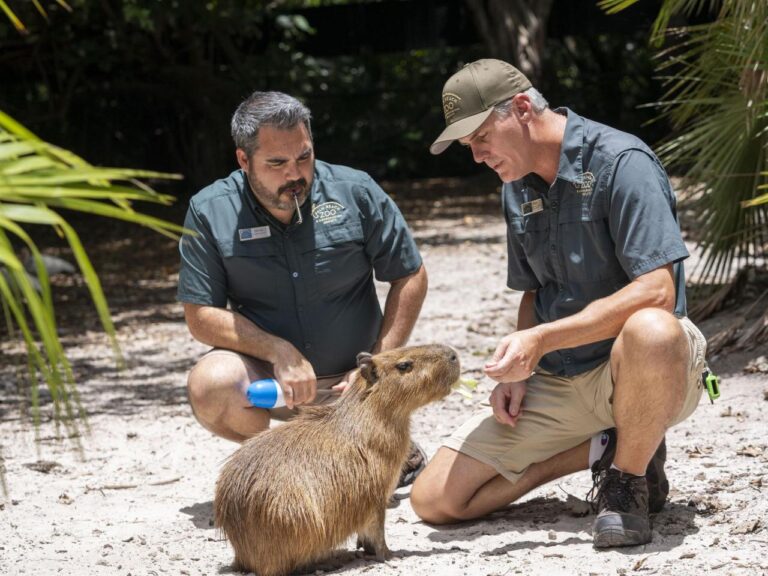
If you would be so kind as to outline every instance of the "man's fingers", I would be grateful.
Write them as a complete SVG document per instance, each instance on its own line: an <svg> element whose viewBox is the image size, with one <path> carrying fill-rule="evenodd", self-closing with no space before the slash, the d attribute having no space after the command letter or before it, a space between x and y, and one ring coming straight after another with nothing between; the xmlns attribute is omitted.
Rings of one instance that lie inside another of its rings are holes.
<svg viewBox="0 0 768 576"><path fill-rule="evenodd" d="M505 392L497 389L491 394L490 401L495 419L501 424L506 424L514 426L515 422L509 415L507 407L508 397Z"/></svg>
<svg viewBox="0 0 768 576"><path fill-rule="evenodd" d="M287 383L284 393L286 400L286 405L290 408L312 402L314 399L316 391L316 382L311 380L306 380L302 381L292 382Z"/></svg>
<svg viewBox="0 0 768 576"><path fill-rule="evenodd" d="M509 407L508 411L511 417L516 421L522 412L521 405L526 392L525 386L521 385L516 385L511 388Z"/></svg>
<svg viewBox="0 0 768 576"><path fill-rule="evenodd" d="M300 405L303 404L310 403L314 399L315 395L315 382L306 381L301 384L300 390L300 397L296 399L296 404Z"/></svg>
<svg viewBox="0 0 768 576"><path fill-rule="evenodd" d="M508 347L508 343L506 341L502 340L495 350L491 358L490 362L486 363L486 368L490 367L495 364L499 362L504 356L506 352Z"/></svg>
<svg viewBox="0 0 768 576"><path fill-rule="evenodd" d="M499 360L494 367L494 371L499 374L503 374L512 368L514 364L515 350L508 346L505 350L505 354Z"/></svg>
<svg viewBox="0 0 768 576"><path fill-rule="evenodd" d="M332 386L331 389L332 390L336 392L341 393L348 387L350 383L345 380L342 381Z"/></svg>
<svg viewBox="0 0 768 576"><path fill-rule="evenodd" d="M510 413L514 415L518 413L523 397L525 393L525 389L520 386L516 386L511 390L510 403Z"/></svg>
<svg viewBox="0 0 768 576"><path fill-rule="evenodd" d="M294 397L293 390L290 386L284 385L283 388L283 395L287 408L293 409L294 405Z"/></svg>

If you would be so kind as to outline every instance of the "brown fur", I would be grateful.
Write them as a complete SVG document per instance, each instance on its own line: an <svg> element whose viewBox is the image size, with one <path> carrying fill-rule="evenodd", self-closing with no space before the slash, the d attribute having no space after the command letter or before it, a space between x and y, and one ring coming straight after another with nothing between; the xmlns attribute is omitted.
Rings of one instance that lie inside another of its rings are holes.
<svg viewBox="0 0 768 576"><path fill-rule="evenodd" d="M447 395L460 374L455 351L445 346L432 345L391 350L374 356L362 354L358 357L360 375L335 404L302 409L296 419L252 437L234 453L224 466L217 483L214 503L215 523L230 541L235 551L235 569L255 572L260 576L279 576L321 560L354 533L358 534L358 544L381 561L390 557L384 534L384 521L387 502L395 487L410 444L410 415L417 408Z"/></svg>

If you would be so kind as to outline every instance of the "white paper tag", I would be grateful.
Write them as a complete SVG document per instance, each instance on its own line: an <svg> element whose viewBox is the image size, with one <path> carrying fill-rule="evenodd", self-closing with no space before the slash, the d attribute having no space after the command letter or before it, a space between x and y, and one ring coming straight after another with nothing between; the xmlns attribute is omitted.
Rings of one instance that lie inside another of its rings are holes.
<svg viewBox="0 0 768 576"><path fill-rule="evenodd" d="M257 227L242 229L238 229L239 237L240 241L242 242L266 238L271 236L271 232L269 226L261 226Z"/></svg>

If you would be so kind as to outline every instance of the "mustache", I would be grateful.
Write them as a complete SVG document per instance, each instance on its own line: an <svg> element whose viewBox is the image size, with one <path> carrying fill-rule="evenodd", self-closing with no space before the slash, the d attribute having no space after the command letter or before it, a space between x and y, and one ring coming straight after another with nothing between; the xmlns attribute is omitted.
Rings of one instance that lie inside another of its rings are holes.
<svg viewBox="0 0 768 576"><path fill-rule="evenodd" d="M303 192L307 187L307 182L305 178L300 178L294 181L291 181L283 185L278 189L278 193L286 192L288 190L295 187L300 187Z"/></svg>

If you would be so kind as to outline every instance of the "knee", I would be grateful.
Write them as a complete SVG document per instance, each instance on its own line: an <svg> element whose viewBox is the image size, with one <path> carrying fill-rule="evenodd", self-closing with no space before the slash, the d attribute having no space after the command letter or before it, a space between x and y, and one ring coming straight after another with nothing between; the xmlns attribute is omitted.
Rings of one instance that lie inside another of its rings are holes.
<svg viewBox="0 0 768 576"><path fill-rule="evenodd" d="M411 490L410 499L411 507L419 518L425 522L436 525L453 523L461 519L456 510L453 510L449 499L441 488L434 483L422 479L424 472L416 480L413 485Z"/></svg>
<svg viewBox="0 0 768 576"><path fill-rule="evenodd" d="M681 356L687 353L685 335L678 320L673 314L658 308L644 308L631 315L625 323L621 331L620 336L625 352L646 355L651 354L660 358L668 358L672 356Z"/></svg>
<svg viewBox="0 0 768 576"><path fill-rule="evenodd" d="M225 408L226 400L238 387L246 375L236 368L220 362L209 362L205 359L191 371L188 377L187 384L188 397L195 416L205 424L215 422L220 414Z"/></svg>

